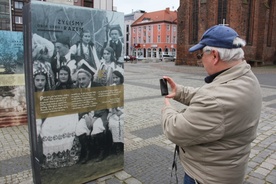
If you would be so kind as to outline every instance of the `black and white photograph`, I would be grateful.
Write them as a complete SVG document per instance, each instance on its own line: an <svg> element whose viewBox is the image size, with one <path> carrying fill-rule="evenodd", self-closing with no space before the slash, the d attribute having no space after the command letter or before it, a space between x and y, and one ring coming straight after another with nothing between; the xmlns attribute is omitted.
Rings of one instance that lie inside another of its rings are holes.
<svg viewBox="0 0 276 184"><path fill-rule="evenodd" d="M123 14L117 12L48 3L32 2L24 10L25 15L31 23L24 23L27 33L25 33L25 45L29 43L32 45L27 52L28 61L25 69L31 71L32 78L27 79L28 97L34 101L29 105L29 109L35 109L35 118L29 113L32 129L34 164L39 165L34 167L35 173L34 179L42 183L84 183L114 172L123 169L124 159L124 117L123 96L124 68L123 49L124 45L123 34Z"/></svg>

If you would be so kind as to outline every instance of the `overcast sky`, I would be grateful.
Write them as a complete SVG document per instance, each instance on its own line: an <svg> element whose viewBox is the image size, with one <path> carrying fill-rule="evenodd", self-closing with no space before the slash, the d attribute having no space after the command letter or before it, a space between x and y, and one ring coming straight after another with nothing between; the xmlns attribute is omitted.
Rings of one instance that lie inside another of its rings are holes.
<svg viewBox="0 0 276 184"><path fill-rule="evenodd" d="M151 12L156 11L163 10L168 7L171 9L169 10L176 10L178 9L180 0L113 0L113 6L116 6L118 12L122 12L126 14L132 13L132 11L140 10L144 10L147 12Z"/></svg>

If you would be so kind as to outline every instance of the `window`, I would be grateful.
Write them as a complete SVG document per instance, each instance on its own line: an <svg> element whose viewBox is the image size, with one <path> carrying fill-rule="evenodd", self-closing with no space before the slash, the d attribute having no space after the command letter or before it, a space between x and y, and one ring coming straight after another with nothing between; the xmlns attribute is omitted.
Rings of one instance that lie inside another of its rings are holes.
<svg viewBox="0 0 276 184"><path fill-rule="evenodd" d="M16 9L22 9L23 7L23 2L16 1L14 2L15 8Z"/></svg>
<svg viewBox="0 0 276 184"><path fill-rule="evenodd" d="M10 24L9 20L0 20L0 30L10 30Z"/></svg>
<svg viewBox="0 0 276 184"><path fill-rule="evenodd" d="M141 43L141 37L138 37L138 43Z"/></svg>
<svg viewBox="0 0 276 184"><path fill-rule="evenodd" d="M0 13L9 14L9 4L8 3L6 4L0 4Z"/></svg>
<svg viewBox="0 0 276 184"><path fill-rule="evenodd" d="M148 36L148 43L151 43L151 36Z"/></svg>
<svg viewBox="0 0 276 184"><path fill-rule="evenodd" d="M161 25L158 25L158 29L160 32L161 29Z"/></svg>
<svg viewBox="0 0 276 184"><path fill-rule="evenodd" d="M189 31L191 35L189 36L190 40L189 39L190 44L193 44L198 42L198 20L199 10L199 6L198 1L193 1L193 5L192 10L193 8L192 15L192 26L190 26L190 31Z"/></svg>
<svg viewBox="0 0 276 184"><path fill-rule="evenodd" d="M94 6L93 1L89 0L84 0L84 7L88 7L93 8Z"/></svg>
<svg viewBox="0 0 276 184"><path fill-rule="evenodd" d="M167 26L167 31L171 30L170 29L170 25L168 23L167 25L166 28Z"/></svg>
<svg viewBox="0 0 276 184"><path fill-rule="evenodd" d="M160 35L158 35L157 40L158 44L159 43L161 42L161 38Z"/></svg>
<svg viewBox="0 0 276 184"><path fill-rule="evenodd" d="M147 52L148 50L147 57L151 57L151 49L149 48L148 47Z"/></svg>
<svg viewBox="0 0 276 184"><path fill-rule="evenodd" d="M139 34L141 31L141 27L137 28L139 29Z"/></svg>
<svg viewBox="0 0 276 184"><path fill-rule="evenodd" d="M170 43L170 36L168 34L166 37L166 42L169 43Z"/></svg>
<svg viewBox="0 0 276 184"><path fill-rule="evenodd" d="M133 28L133 33L137 32L136 31L136 28Z"/></svg>
<svg viewBox="0 0 276 184"><path fill-rule="evenodd" d="M173 31L176 32L176 26L174 24L173 29Z"/></svg>
<svg viewBox="0 0 276 184"><path fill-rule="evenodd" d="M126 33L129 33L129 25L126 25Z"/></svg>
<svg viewBox="0 0 276 184"><path fill-rule="evenodd" d="M149 32L151 30L151 26L149 24L148 28Z"/></svg>
<svg viewBox="0 0 276 184"><path fill-rule="evenodd" d="M137 38L133 37L133 43L136 43L136 39Z"/></svg>
<svg viewBox="0 0 276 184"><path fill-rule="evenodd" d="M173 43L176 44L176 36L173 36Z"/></svg>
<svg viewBox="0 0 276 184"><path fill-rule="evenodd" d="M15 23L18 24L23 24L23 18L18 16L15 16Z"/></svg>
<svg viewBox="0 0 276 184"><path fill-rule="evenodd" d="M218 24L222 24L223 23L223 19L227 20L226 19L227 9L227 0L222 0L218 1Z"/></svg>

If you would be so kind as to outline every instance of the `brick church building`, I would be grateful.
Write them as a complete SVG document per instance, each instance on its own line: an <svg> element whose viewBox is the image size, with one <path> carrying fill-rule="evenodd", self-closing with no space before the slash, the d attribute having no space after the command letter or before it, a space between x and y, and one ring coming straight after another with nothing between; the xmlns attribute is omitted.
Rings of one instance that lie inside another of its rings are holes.
<svg viewBox="0 0 276 184"><path fill-rule="evenodd" d="M196 53L189 53L188 49L199 41L203 33L210 27L219 24L225 24L231 27L237 31L240 37L247 41L247 45L244 49L245 53L245 58L251 65L265 65L276 64L276 0L184 0L180 0L180 5L178 11L178 39L177 46L178 50L177 55L176 65L186 64L191 65L197 65L196 57Z"/></svg>

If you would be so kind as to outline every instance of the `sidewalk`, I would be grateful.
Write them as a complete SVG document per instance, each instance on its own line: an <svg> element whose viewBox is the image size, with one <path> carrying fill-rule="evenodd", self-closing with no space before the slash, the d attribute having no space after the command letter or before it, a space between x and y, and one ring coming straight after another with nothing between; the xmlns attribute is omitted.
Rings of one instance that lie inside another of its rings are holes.
<svg viewBox="0 0 276 184"><path fill-rule="evenodd" d="M205 75L203 67L175 66L173 62L164 63L166 62L149 63L139 62L137 63L125 63L125 112L126 116L125 123L125 156L124 154L125 166L123 170L88 183L91 184L115 184L119 183L134 184L152 184L169 183L171 178L171 168L173 156L174 145L164 137L160 123L160 114L163 103L163 97L160 96L160 92L158 79L165 75L172 76L177 83L196 87L204 84L203 79ZM271 184L276 183L276 122L276 96L275 92L276 86L268 84L261 85L263 93L263 105L260 123L258 129L258 137L252 144L252 150L245 180L245 184ZM12 127L0 129L0 184L14 184L18 183L29 184L33 183L32 176L30 159L29 138L27 125ZM272 69L263 67L253 68L254 72L265 78L264 74L267 74L276 80L276 68ZM180 163L178 163L178 177L179 183L183 183L183 169ZM173 103L176 107L181 108L179 104ZM173 174L172 183L176 183Z"/></svg>

